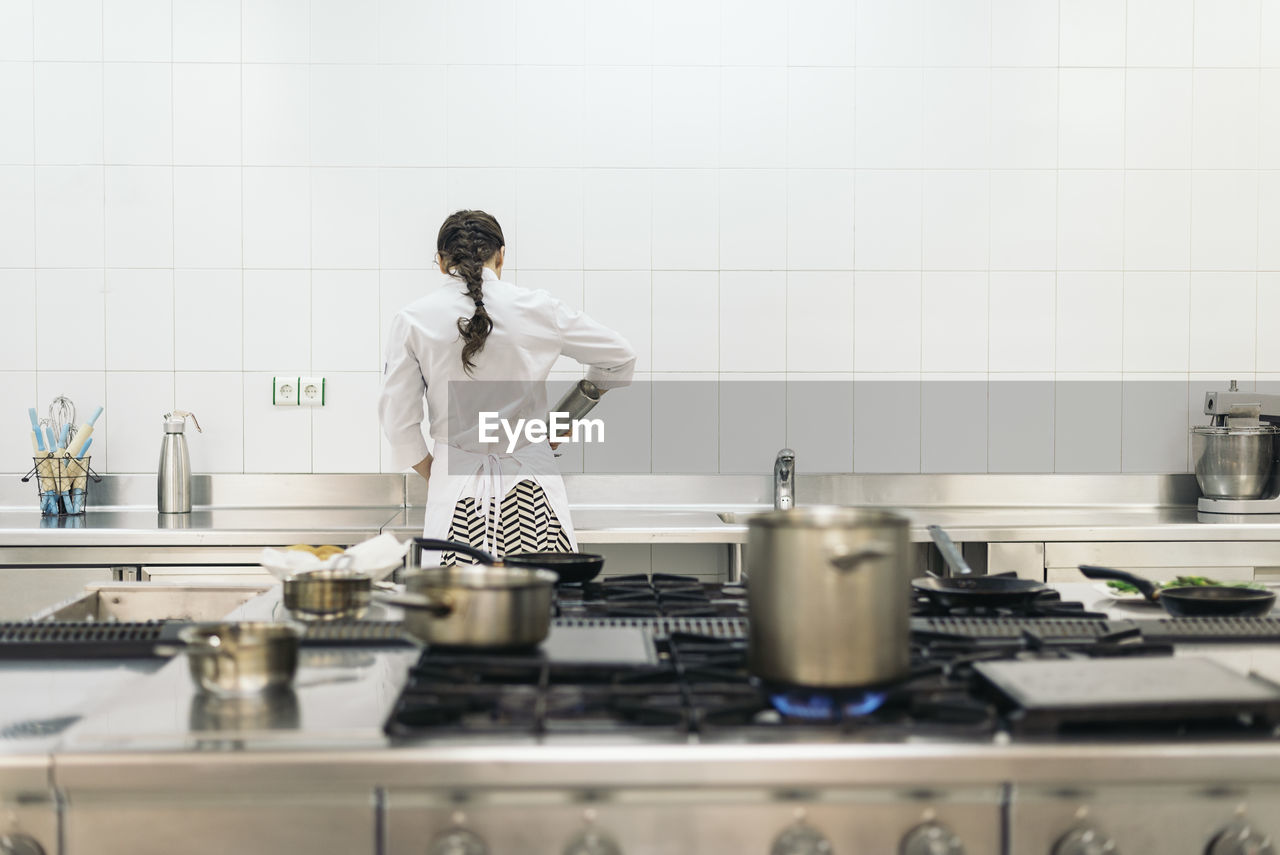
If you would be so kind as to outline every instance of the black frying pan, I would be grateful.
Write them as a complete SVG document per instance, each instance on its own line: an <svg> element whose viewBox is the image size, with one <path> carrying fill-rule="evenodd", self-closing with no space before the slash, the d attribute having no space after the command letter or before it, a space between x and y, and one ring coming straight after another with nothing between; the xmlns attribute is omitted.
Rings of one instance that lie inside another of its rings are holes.
<svg viewBox="0 0 1280 855"><path fill-rule="evenodd" d="M475 558L485 565L518 567L550 570L558 575L560 583L581 583L595 578L602 570L605 560L603 556L597 554L550 552L515 553L507 555L500 559L484 551L459 542L418 537L414 541L422 549L457 552Z"/></svg>
<svg viewBox="0 0 1280 855"><path fill-rule="evenodd" d="M988 576L974 575L958 549L944 530L935 525L929 527L930 534L954 573L960 574L945 578L931 576L912 580L913 588L946 607L994 607L1024 604L1052 589L1038 581L1006 576Z"/></svg>
<svg viewBox="0 0 1280 855"><path fill-rule="evenodd" d="M1254 617L1268 614L1275 604L1277 594L1268 590L1222 586L1184 586L1161 589L1154 582L1139 576L1115 569L1080 564L1079 569L1089 579L1122 581L1136 587L1147 600L1161 604L1167 613L1175 617Z"/></svg>

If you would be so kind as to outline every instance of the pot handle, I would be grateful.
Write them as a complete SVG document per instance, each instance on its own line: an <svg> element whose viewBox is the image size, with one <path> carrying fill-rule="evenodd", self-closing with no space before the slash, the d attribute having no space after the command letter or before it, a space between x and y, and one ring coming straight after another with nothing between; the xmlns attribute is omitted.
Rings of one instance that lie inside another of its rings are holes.
<svg viewBox="0 0 1280 855"><path fill-rule="evenodd" d="M493 566L501 566L501 562L488 552L476 548L464 543L440 539L421 537L415 537L414 541L416 545L425 550L436 551L451 551L472 557L486 565Z"/></svg>
<svg viewBox="0 0 1280 855"><path fill-rule="evenodd" d="M445 617L453 613L455 607L452 598L446 597L435 599L421 594L401 593L388 593L380 591L374 591L372 597L375 601L408 609L424 610L436 617Z"/></svg>
<svg viewBox="0 0 1280 855"><path fill-rule="evenodd" d="M840 572L849 572L856 569L864 562L888 557L891 553L888 547L881 544L873 544L849 553L835 556L829 559L830 564Z"/></svg>
<svg viewBox="0 0 1280 855"><path fill-rule="evenodd" d="M946 562L954 574L963 576L972 574L972 570L965 560L962 553L944 529L937 525L929 525L928 530L930 535L942 554Z"/></svg>

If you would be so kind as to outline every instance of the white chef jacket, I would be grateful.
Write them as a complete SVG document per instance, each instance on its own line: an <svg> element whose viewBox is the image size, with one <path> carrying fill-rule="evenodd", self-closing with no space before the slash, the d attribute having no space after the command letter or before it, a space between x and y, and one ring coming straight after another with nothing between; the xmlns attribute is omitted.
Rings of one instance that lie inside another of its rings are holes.
<svg viewBox="0 0 1280 855"><path fill-rule="evenodd" d="M529 444L522 436L513 452L507 454L507 437L499 430L500 442L489 446L479 442L475 413L449 414L449 384L471 381L493 381L481 388L480 396L505 395L495 406L513 426L517 418L547 419L546 380L559 355L566 355L588 366L587 378L603 389L630 384L637 355L623 337L542 290L526 289L501 281L491 268L483 268L483 303L494 325L483 350L472 358L475 364L471 377L463 369L457 319L472 317L475 306L459 278L441 275L441 286L398 312L390 326L378 410L397 467L409 467L425 458L429 450L421 429L425 396L428 431L434 445L423 536L446 538L457 501L471 495L480 513L492 512L519 480L532 479L542 487L574 550L577 546L564 487L548 442ZM424 565L437 558L434 553L423 553Z"/></svg>

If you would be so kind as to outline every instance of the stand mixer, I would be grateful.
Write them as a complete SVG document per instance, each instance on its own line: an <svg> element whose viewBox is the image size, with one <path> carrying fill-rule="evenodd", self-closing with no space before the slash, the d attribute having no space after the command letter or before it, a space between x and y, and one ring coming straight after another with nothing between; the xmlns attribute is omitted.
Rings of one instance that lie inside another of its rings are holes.
<svg viewBox="0 0 1280 855"><path fill-rule="evenodd" d="M1209 426L1192 428L1196 478L1204 495L1197 501L1200 514L1280 514L1280 406L1280 395L1239 391L1234 379L1226 391L1206 392L1204 411L1211 419Z"/></svg>

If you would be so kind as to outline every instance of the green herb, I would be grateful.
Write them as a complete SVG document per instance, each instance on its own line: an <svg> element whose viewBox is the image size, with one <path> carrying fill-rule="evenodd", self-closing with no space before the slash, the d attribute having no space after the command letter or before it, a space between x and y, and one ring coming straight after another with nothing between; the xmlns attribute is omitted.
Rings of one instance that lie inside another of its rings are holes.
<svg viewBox="0 0 1280 855"><path fill-rule="evenodd" d="M1157 583L1159 588L1192 587L1205 586L1232 587L1256 589L1261 589L1265 587L1257 582L1239 581L1225 582L1202 576L1177 576L1175 579ZM1138 594L1140 589L1128 583L1115 580L1109 580L1105 583L1110 589L1119 593Z"/></svg>

